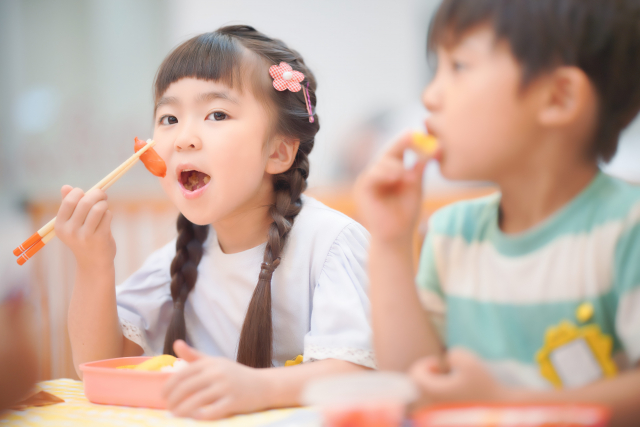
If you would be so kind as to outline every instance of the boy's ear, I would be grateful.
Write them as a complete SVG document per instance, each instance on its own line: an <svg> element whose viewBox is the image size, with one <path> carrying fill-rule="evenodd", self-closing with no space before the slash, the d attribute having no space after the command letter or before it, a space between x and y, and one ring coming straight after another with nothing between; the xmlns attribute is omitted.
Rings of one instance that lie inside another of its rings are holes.
<svg viewBox="0 0 640 427"><path fill-rule="evenodd" d="M587 118L592 119L591 114L595 109L597 98L595 91L588 77L580 68L572 66L562 66L553 71L546 79L546 89L539 115L540 124L547 126L562 126L581 121Z"/></svg>
<svg viewBox="0 0 640 427"><path fill-rule="evenodd" d="M265 172L274 175L285 172L290 168L296 157L300 142L299 139L278 137L273 140L267 161Z"/></svg>

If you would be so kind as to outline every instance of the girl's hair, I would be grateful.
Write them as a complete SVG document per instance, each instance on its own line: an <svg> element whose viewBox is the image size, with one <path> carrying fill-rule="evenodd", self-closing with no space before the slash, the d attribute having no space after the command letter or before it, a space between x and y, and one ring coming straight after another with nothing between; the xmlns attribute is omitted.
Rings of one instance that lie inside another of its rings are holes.
<svg viewBox="0 0 640 427"><path fill-rule="evenodd" d="M305 80L300 84L307 85L312 111L316 104L316 83L313 75L298 52L287 47L282 41L270 38L249 26L228 26L192 38L176 48L162 63L155 79L155 98L156 104L172 82L188 77L224 83L241 91L245 90L243 83L250 82L252 92L264 106L272 120L271 135L278 135L299 140L300 144L292 166L286 172L273 176L274 200L268 211L273 221L268 230L267 243L257 285L249 304L239 340L237 361L251 367L259 368L272 366L272 346L273 338L271 304L271 278L280 261L289 231L302 207L301 194L306 189L309 170L308 156L313 147L315 135L320 129L317 116L310 122L303 92L278 91L273 88L268 68L284 62L304 74ZM184 304L197 279L197 266L201 258L209 226L194 225L181 214L178 219L177 226L179 234L176 245L176 255L171 266L171 291L174 304L173 316L165 339L164 353L173 354L173 344L176 339L186 339Z"/></svg>

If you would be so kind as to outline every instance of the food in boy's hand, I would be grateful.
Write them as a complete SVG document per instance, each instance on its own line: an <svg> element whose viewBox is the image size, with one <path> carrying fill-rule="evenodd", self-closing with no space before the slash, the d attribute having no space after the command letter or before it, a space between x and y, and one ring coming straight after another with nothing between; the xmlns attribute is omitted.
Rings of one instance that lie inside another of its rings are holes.
<svg viewBox="0 0 640 427"><path fill-rule="evenodd" d="M168 367L176 368L176 363L178 364L178 368L182 365L189 364L185 361L182 361L171 355L161 355L152 358L144 362L137 365L125 365L117 367L117 369L128 369L140 371L161 371L166 372L171 370L162 370ZM178 369L172 369L177 371Z"/></svg>
<svg viewBox="0 0 640 427"><path fill-rule="evenodd" d="M150 148L140 156L140 159L148 170L154 175L160 177L165 177L167 168L165 163L161 157L157 153L153 148ZM135 137L135 141L134 146L135 152L137 152L148 143Z"/></svg>
<svg viewBox="0 0 640 427"><path fill-rule="evenodd" d="M415 146L419 148L427 154L431 155L435 152L438 147L437 139L434 136L425 134L420 132L415 132L411 135Z"/></svg>

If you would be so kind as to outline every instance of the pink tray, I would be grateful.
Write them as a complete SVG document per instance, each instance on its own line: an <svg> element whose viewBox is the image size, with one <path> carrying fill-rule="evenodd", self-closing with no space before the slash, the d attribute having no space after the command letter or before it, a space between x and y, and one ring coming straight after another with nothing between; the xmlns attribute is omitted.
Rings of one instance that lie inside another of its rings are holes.
<svg viewBox="0 0 640 427"><path fill-rule="evenodd" d="M151 358L149 357L125 357L91 362L80 365L80 369L83 373L84 391L88 400L93 403L126 406L165 409L165 402L161 395L162 386L172 373L165 372L136 371L128 369L114 369L119 366L139 364Z"/></svg>

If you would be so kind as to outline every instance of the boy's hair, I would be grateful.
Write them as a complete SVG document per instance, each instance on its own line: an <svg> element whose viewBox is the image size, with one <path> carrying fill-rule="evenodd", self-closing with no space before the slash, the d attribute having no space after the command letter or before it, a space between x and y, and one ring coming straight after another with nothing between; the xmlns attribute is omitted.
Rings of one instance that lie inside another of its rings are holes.
<svg viewBox="0 0 640 427"><path fill-rule="evenodd" d="M429 29L428 50L432 53L437 46L453 47L466 32L486 23L493 28L497 39L509 42L512 53L523 69L522 84L526 85L542 74L560 66L577 66L588 76L598 95L598 121L589 152L592 158L608 162L616 152L620 133L633 119L640 109L640 0L444 0L432 21Z"/></svg>
<svg viewBox="0 0 640 427"><path fill-rule="evenodd" d="M269 77L269 67L284 62L304 74L313 111L316 104L316 80L299 53L287 47L282 41L270 38L251 27L239 25L223 27L214 32L202 34L183 43L167 56L158 70L154 86L156 104L171 84L183 78L193 78L224 83L241 91L247 89L243 83L248 83L253 94L264 104L273 122L269 133L297 139L301 142L290 170L273 177L274 201L269 211L273 221L268 231L264 260L242 329L238 346L237 361L251 367L260 368L272 366L272 349L271 278L280 261L289 231L302 207L301 194L306 189L309 170L308 156L314 145L314 138L319 129L318 117L311 123L303 92L277 91L272 85L273 80ZM195 285L198 273L197 268L203 254L203 246L210 226L193 224L180 213L177 224L179 234L176 243L176 254L171 265L171 292L174 304L172 319L165 338L164 354L174 354L173 341L186 338L184 307L188 296Z"/></svg>

